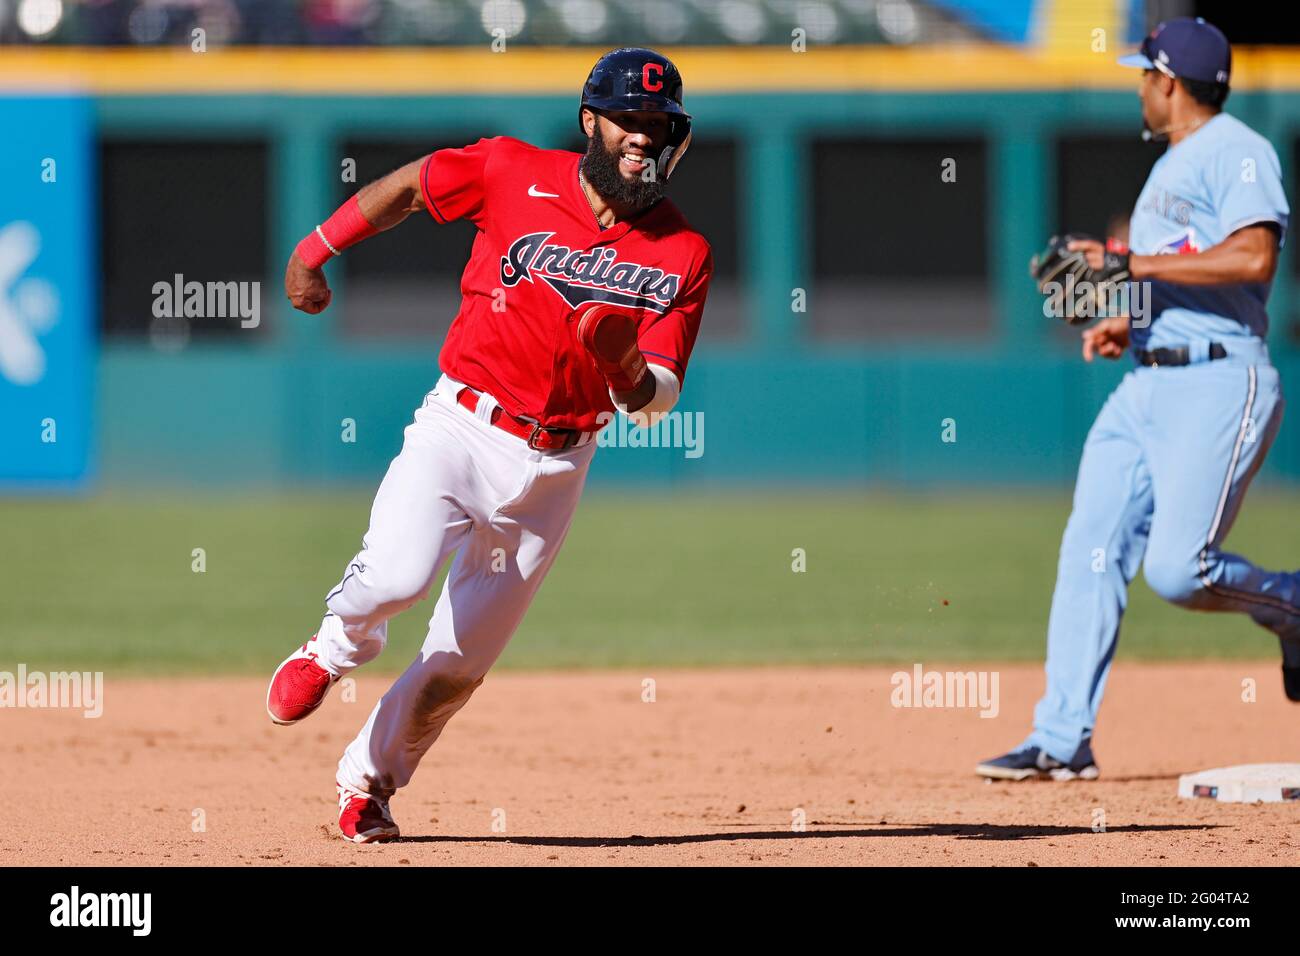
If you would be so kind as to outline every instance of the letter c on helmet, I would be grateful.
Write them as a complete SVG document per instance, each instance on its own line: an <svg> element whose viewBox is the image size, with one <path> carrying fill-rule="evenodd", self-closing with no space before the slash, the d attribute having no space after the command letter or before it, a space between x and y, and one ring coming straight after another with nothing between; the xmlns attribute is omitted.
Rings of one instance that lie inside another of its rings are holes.
<svg viewBox="0 0 1300 956"><path fill-rule="evenodd" d="M650 80L652 72L659 77L662 77L664 70L663 66L657 63L651 62L647 62L643 65L642 74L642 85L647 91L654 92L660 92L663 88L663 84L661 79Z"/></svg>

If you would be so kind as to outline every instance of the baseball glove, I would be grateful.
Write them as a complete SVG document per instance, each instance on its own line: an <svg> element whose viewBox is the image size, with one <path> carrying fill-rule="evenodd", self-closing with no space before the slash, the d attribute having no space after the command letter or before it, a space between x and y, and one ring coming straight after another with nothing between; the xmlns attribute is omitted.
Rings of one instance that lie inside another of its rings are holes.
<svg viewBox="0 0 1300 956"><path fill-rule="evenodd" d="M1129 252L1123 245L1112 241L1107 243L1101 268L1090 268L1084 250L1069 250L1069 244L1076 241L1098 241L1084 234L1052 235L1043 250L1030 260L1030 274L1036 281L1039 291L1047 296L1052 306L1051 312L1071 324L1080 324L1103 314L1103 295L1108 301L1118 290L1111 288L1129 281ZM1061 303L1062 295L1069 299Z"/></svg>

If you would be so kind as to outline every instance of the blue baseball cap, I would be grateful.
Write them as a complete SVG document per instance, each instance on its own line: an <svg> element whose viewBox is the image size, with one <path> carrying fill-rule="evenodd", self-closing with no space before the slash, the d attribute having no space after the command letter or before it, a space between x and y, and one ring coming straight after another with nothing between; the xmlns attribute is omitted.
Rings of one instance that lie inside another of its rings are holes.
<svg viewBox="0 0 1300 956"><path fill-rule="evenodd" d="M1227 86L1230 80L1231 66L1231 47L1225 35L1216 27L1201 18L1181 17L1160 24L1142 43L1139 52L1119 58L1120 65L1159 70L1166 75Z"/></svg>

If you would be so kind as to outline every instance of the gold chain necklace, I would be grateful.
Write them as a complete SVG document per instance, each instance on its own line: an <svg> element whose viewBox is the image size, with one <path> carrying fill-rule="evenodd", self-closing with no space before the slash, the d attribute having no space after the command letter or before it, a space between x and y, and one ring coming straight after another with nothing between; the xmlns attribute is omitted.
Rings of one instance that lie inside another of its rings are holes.
<svg viewBox="0 0 1300 956"><path fill-rule="evenodd" d="M605 230L606 228L596 211L586 191L586 181L582 174L581 169L578 170L578 177L580 186L580 190L587 202L599 229Z"/></svg>

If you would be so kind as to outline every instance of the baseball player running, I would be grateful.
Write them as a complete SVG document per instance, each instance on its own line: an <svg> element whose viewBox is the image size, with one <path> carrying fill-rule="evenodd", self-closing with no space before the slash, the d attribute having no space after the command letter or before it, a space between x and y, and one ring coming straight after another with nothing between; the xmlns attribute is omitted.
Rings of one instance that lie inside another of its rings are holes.
<svg viewBox="0 0 1300 956"><path fill-rule="evenodd" d="M516 630L565 539L594 453L599 415L619 409L646 425L675 405L698 330L713 267L710 247L662 192L691 141L691 118L683 109L682 78L670 60L645 48L609 52L596 63L583 88L578 121L589 143L585 154L541 149L504 136L435 152L366 186L302 241L288 263L284 287L294 307L313 315L328 307L331 294L321 265L354 244L423 210L441 223L466 217L479 229L462 280L463 301L440 353L441 376L405 430L404 445L379 486L362 546L326 599L327 612L316 634L278 666L267 691L267 710L276 724L296 724L318 709L332 685L381 653L389 619L426 597L444 561L455 555L418 657L380 700L338 764L339 826L345 839L363 844L399 836L388 806L455 712L464 705Z"/></svg>
<svg viewBox="0 0 1300 956"><path fill-rule="evenodd" d="M1129 585L1144 560L1147 583L1164 599L1191 610L1244 612L1281 638L1285 693L1300 702L1300 573L1270 572L1220 548L1281 424L1284 400L1265 343L1268 321L1265 307L1289 213L1273 146L1243 123L1220 111L1229 89L1231 54L1225 35L1202 19L1180 18L1161 25L1121 64L1140 67L1144 138L1170 144L1154 165L1130 220L1130 250L1108 248L1095 240L1058 241L1035 263L1040 283L1068 273L1081 283L1131 281L1130 316L1108 317L1083 332L1082 357L1117 358L1129 349L1137 363L1107 400L1088 435L1079 468L1072 513L1064 533L1048 629L1045 694L1035 708L1033 731L1017 750L977 766L978 775L1009 780L1094 778L1099 774L1090 743L1116 645ZM1137 315L1143 291L1150 291L1149 308Z"/></svg>

